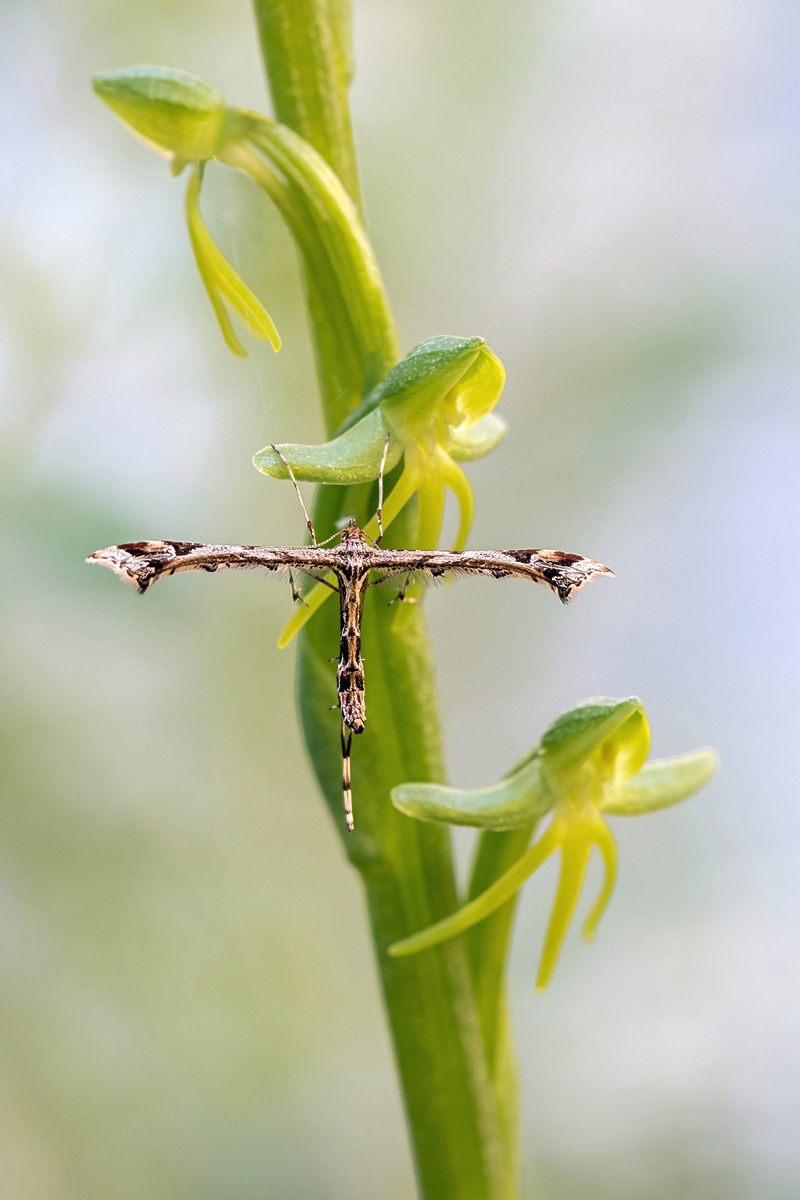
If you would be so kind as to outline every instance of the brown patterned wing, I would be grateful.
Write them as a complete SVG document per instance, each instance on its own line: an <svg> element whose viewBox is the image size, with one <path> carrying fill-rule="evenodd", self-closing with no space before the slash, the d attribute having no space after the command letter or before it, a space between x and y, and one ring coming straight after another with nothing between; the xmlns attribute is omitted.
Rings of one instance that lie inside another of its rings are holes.
<svg viewBox="0 0 800 1200"><path fill-rule="evenodd" d="M155 581L183 571L200 570L210 573L225 569L262 569L273 571L294 567L302 570L309 567L323 569L329 565L330 553L310 547L273 548L254 546L231 546L165 541L122 544L97 551L86 559L86 563L104 565L143 594Z"/></svg>
<svg viewBox="0 0 800 1200"><path fill-rule="evenodd" d="M529 579L548 587L566 604L596 577L602 575L613 576L614 572L602 564L579 555L543 549L525 549L523 550L446 552L434 551L384 551L377 554L381 561L374 564L384 579L404 574L421 572L434 579L448 573L489 575L494 578L512 577Z"/></svg>
<svg viewBox="0 0 800 1200"><path fill-rule="evenodd" d="M526 576L551 588L564 604L568 603L594 579L599 576L614 577L614 572L606 566L596 561L573 553L543 549L505 550L503 555L510 558L524 570Z"/></svg>

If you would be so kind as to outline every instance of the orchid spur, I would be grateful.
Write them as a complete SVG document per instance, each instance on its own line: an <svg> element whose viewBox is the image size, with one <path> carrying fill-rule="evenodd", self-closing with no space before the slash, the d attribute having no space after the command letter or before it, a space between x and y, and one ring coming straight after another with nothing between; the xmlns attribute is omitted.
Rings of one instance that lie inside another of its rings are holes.
<svg viewBox="0 0 800 1200"><path fill-rule="evenodd" d="M552 821L543 835L498 879L480 895L452 915L388 948L391 955L402 956L422 951L472 927L508 901L522 885L557 849L561 850L560 874L537 976L537 988L542 991L550 981L579 899L593 845L603 858L605 877L602 889L583 927L584 938L591 941L612 894L617 870L616 845L604 815L635 816L666 808L691 796L708 783L717 769L716 752L706 747L686 755L647 763L651 737L643 704L635 697L623 700L591 699L562 715L548 728L536 749L500 783L480 791L461 791L433 784L403 784L393 789L392 801L399 810L414 818L500 830L531 827L552 810Z"/></svg>

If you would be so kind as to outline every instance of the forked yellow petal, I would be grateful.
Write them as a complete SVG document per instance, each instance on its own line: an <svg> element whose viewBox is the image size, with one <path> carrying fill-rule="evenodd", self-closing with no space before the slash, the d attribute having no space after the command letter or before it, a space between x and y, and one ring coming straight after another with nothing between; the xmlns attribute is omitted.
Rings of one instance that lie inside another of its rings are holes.
<svg viewBox="0 0 800 1200"><path fill-rule="evenodd" d="M222 302L223 296L253 335L268 340L276 352L280 350L281 341L273 321L261 303L226 260L212 239L203 221L199 204L202 170L196 166L189 181L186 198L186 210L189 235L197 266L229 348L240 357L247 353L233 330L232 324Z"/></svg>
<svg viewBox="0 0 800 1200"><path fill-rule="evenodd" d="M522 884L553 852L559 843L559 832L552 822L544 835L503 875L479 896L450 916L415 934L392 944L387 951L390 955L398 957L413 954L444 941L469 928L495 911L511 898Z"/></svg>
<svg viewBox="0 0 800 1200"><path fill-rule="evenodd" d="M557 890L541 956L536 983L537 992L544 990L549 983L561 952L566 935L580 897L591 848L591 844L585 837L570 835L568 831L562 845L561 866Z"/></svg>
<svg viewBox="0 0 800 1200"><path fill-rule="evenodd" d="M597 926L607 907L614 889L617 873L617 849L615 840L609 828L604 822L600 822L596 829L594 841L602 857L605 869L605 876L603 885L595 903L583 926L582 935L586 941L592 941L595 937Z"/></svg>

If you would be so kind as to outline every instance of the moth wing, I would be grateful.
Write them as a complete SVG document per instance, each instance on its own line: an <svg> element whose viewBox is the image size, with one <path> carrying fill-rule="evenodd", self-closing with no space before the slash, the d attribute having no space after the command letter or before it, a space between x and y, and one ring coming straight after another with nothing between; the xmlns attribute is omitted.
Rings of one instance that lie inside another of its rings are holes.
<svg viewBox="0 0 800 1200"><path fill-rule="evenodd" d="M497 578L512 577L529 579L548 587L566 604L598 575L613 575L612 571L602 564L579 555L542 549L524 549L505 551L475 551L453 552L428 551L410 552L399 562L399 552L386 552L388 556L393 553L398 555L398 562L381 564L382 580L398 576L421 576L427 580L433 580L449 574L480 574Z"/></svg>
<svg viewBox="0 0 800 1200"><path fill-rule="evenodd" d="M211 573L224 569L262 569L273 571L294 567L298 569L309 566L321 569L327 568L330 555L313 548L298 547L278 548L251 546L231 546L169 541L145 541L114 546L95 552L86 559L86 563L103 565L143 593L157 580L183 571L200 570Z"/></svg>
<svg viewBox="0 0 800 1200"><path fill-rule="evenodd" d="M598 576L614 576L614 572L603 564L583 556L567 552L542 549L505 550L502 556L513 561L523 575L549 587L566 604Z"/></svg>

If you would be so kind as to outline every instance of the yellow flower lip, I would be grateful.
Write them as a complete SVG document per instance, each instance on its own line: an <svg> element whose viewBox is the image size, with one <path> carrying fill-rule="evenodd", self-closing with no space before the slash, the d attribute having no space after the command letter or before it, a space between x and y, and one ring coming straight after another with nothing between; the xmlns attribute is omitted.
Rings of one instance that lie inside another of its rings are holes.
<svg viewBox="0 0 800 1200"><path fill-rule="evenodd" d="M239 356L246 356L246 351L237 337L223 300L227 302L254 336L269 341L276 353L281 349L281 340L273 321L262 304L226 260L213 241L204 224L199 205L202 165L196 165L190 178L186 198L187 226L196 263L224 337L230 349Z"/></svg>

